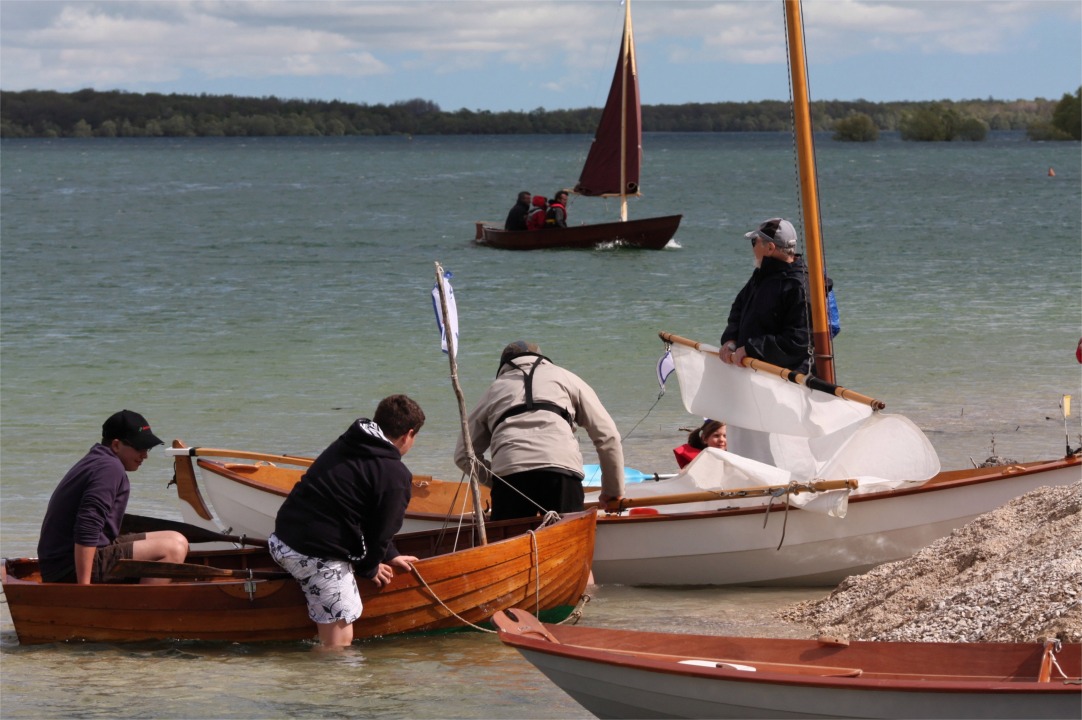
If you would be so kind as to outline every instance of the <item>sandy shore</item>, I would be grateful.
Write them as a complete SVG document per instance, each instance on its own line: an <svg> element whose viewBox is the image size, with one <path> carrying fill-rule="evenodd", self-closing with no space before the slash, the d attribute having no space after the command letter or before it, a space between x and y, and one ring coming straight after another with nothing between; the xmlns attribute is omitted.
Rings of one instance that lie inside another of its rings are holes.
<svg viewBox="0 0 1082 720"><path fill-rule="evenodd" d="M818 628L821 634L860 640L1027 642L1054 637L1066 642L1082 642L1082 481L1066 487L1040 488L982 516L904 561L883 565L863 575L848 578L825 599L796 604L779 611L778 618Z"/></svg>

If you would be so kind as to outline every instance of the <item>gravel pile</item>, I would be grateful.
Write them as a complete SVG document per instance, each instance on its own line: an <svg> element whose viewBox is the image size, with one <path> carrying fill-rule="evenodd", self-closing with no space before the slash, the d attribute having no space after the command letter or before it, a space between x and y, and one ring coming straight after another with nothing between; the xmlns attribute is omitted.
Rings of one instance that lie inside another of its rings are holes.
<svg viewBox="0 0 1082 720"><path fill-rule="evenodd" d="M819 634L856 640L907 641L1028 642L1054 637L1066 642L1082 642L1082 481L1064 487L1040 488L980 517L903 561L883 565L863 575L848 578L825 599L796 604L778 611L778 618L819 628Z"/></svg>

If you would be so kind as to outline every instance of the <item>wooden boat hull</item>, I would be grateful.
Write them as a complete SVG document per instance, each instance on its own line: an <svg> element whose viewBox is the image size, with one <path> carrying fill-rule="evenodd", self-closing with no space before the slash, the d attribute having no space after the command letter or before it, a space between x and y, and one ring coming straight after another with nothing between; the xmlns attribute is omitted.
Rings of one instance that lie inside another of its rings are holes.
<svg viewBox="0 0 1082 720"><path fill-rule="evenodd" d="M673 215L616 222L527 231L511 231L478 222L475 244L506 250L529 250L567 248L593 248L601 244L612 243L622 247L659 250L664 248L677 231L683 215Z"/></svg>
<svg viewBox="0 0 1082 720"><path fill-rule="evenodd" d="M365 580L360 582L364 612L354 626L356 638L446 630L489 621L497 610L515 607L535 608L554 617L566 616L580 599L588 582L595 531L595 515L593 511L568 516L557 523L531 532L538 522L508 521L489 525L489 545L471 548L468 536L456 538L453 532L420 532L395 538L401 552L421 557L414 573L399 573L388 587L381 590ZM20 644L74 641L122 642L172 639L235 642L307 640L315 637L315 626L308 617L303 593L292 579L247 580L223 579L175 582L164 585L114 584L79 585L41 582L36 559L4 559L0 578ZM194 552L188 561L227 568L279 569L264 550ZM449 552L453 542L468 549Z"/></svg>
<svg viewBox="0 0 1082 720"><path fill-rule="evenodd" d="M844 647L808 640L720 637L542 625L521 610L496 616L500 640L520 653L574 700L599 718L774 718L797 717L852 718L1077 718L1082 697L1079 680L1082 645L1065 645L1055 657L1070 682L1057 675L1048 682L1038 682L1043 651L1040 644L856 642ZM724 660L729 667L711 665Z"/></svg>
<svg viewBox="0 0 1082 720"><path fill-rule="evenodd" d="M733 509L651 515L600 517L593 567L595 582L634 585L712 585L833 586L848 576L863 573L880 564L908 558L918 550L989 511L1038 487L1067 485L1079 479L1082 463L1076 456L1055 461L1003 467L944 472L917 488L851 496L846 516L841 519L793 508L787 511L776 502L764 526L765 507L741 507Z"/></svg>

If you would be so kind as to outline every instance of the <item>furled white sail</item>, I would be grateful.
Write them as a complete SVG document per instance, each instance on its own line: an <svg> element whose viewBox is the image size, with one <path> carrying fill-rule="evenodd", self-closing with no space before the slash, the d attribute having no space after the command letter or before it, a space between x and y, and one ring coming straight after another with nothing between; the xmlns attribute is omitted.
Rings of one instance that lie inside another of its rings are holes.
<svg viewBox="0 0 1082 720"><path fill-rule="evenodd" d="M932 445L920 429L904 416L873 413L870 407L788 382L780 377L722 363L711 346L700 344L698 349L676 344L672 348L682 396L687 411L728 423L729 452L708 449L684 469L687 480L695 489L719 489L823 480L858 479L860 484L855 493L880 491L927 480L940 472L940 463ZM848 491L791 495L792 504L840 517L844 516Z"/></svg>
<svg viewBox="0 0 1082 720"><path fill-rule="evenodd" d="M866 418L873 412L870 407L837 398L831 395L788 382L778 377L722 363L715 348L701 343L700 350L678 344L671 347L685 407L693 414L723 420L728 424L745 429L807 437L829 434Z"/></svg>

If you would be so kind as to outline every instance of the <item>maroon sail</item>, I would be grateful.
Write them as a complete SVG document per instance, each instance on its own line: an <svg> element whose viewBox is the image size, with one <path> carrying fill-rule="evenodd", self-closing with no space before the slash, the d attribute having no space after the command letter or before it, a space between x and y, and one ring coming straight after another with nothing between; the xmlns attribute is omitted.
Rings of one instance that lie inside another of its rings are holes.
<svg viewBox="0 0 1082 720"><path fill-rule="evenodd" d="M628 197L638 196L641 159L641 111L630 7L631 0L625 0L624 32L613 81L600 123L578 182L573 191L584 196L619 197L619 221L517 231L505 230L502 224L476 223L475 243L500 249L529 250L556 248L594 248L602 245L660 250L668 246L679 226L682 215L673 215L634 219L628 219Z"/></svg>
<svg viewBox="0 0 1082 720"><path fill-rule="evenodd" d="M599 126L574 192L586 196L617 195L638 195L641 160L641 110L629 3L627 3L623 38L612 84Z"/></svg>

